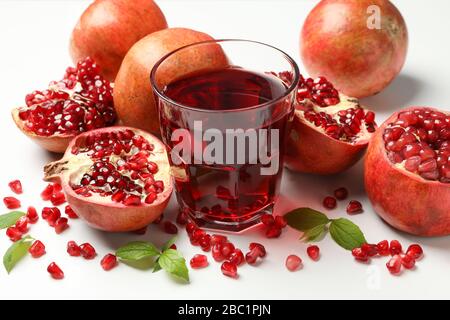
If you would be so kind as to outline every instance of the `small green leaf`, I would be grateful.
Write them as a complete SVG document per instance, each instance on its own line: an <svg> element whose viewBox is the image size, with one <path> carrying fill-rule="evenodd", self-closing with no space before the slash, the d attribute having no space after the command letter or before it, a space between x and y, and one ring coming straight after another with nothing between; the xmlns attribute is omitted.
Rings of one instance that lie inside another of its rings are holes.
<svg viewBox="0 0 450 320"><path fill-rule="evenodd" d="M305 231L300 239L306 242L313 242L320 241L325 235L327 231L326 224L324 225L319 225L311 229Z"/></svg>
<svg viewBox="0 0 450 320"><path fill-rule="evenodd" d="M162 269L160 263L159 265L159 260L155 262L154 265L152 273L155 273L161 270Z"/></svg>
<svg viewBox="0 0 450 320"><path fill-rule="evenodd" d="M342 247L347 250L352 250L358 247L367 242L362 231L361 231L359 227L349 220L344 218L339 218L341 219L332 220L329 230L332 237L335 242Z"/></svg>
<svg viewBox="0 0 450 320"><path fill-rule="evenodd" d="M136 241L138 242L131 242L120 248L116 250L116 255L120 260L135 261L140 260L145 258L159 256L160 252L152 243L146 242Z"/></svg>
<svg viewBox="0 0 450 320"><path fill-rule="evenodd" d="M173 237L166 242L163 246L161 250L161 251L165 251L170 248L174 243L175 245L175 242L177 239L176 235L175 237Z"/></svg>
<svg viewBox="0 0 450 320"><path fill-rule="evenodd" d="M176 277L188 282L189 278L188 270L186 266L186 261L178 251L173 249L168 249L163 252L159 258L158 262L161 268L170 274Z"/></svg>
<svg viewBox="0 0 450 320"><path fill-rule="evenodd" d="M19 218L26 215L26 213L19 211L14 211L9 213L1 215L0 216L0 229L3 229L8 228L16 223Z"/></svg>
<svg viewBox="0 0 450 320"><path fill-rule="evenodd" d="M3 263L6 270L9 274L18 262L26 255L34 240L31 236L27 236L11 245L9 249L6 252L3 257Z"/></svg>
<svg viewBox="0 0 450 320"><path fill-rule="evenodd" d="M308 208L300 208L292 211L286 214L285 217L288 223L288 225L297 230L305 232L305 231L310 230L318 226L322 226L328 224L330 221L326 215L318 211Z"/></svg>

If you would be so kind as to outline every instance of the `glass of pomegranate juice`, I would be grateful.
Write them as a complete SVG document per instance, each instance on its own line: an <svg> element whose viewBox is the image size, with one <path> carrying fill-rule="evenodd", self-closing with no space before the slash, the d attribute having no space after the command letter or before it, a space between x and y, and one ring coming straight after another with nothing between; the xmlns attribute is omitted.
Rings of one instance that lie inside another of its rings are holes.
<svg viewBox="0 0 450 320"><path fill-rule="evenodd" d="M198 43L181 48L167 55L156 64L151 73L151 82L158 105L161 134L168 151L178 201L181 208L197 225L207 228L238 232L258 223L263 214L271 214L279 192L283 166L283 156L284 142L293 113L296 90L299 78L298 67L291 57L274 47L261 43L243 40L218 40Z"/></svg>

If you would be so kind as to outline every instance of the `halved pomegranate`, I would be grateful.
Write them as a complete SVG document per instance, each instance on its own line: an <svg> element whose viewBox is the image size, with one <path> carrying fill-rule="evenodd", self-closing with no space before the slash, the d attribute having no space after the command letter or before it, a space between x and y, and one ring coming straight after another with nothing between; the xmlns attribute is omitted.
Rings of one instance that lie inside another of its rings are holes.
<svg viewBox="0 0 450 320"><path fill-rule="evenodd" d="M141 130L125 127L110 127L91 131L80 135L71 142L64 156L61 160L48 164L45 168L45 180L61 183L63 190L72 209L92 227L107 231L118 232L138 230L146 226L159 217L167 205L172 191L167 153L163 144L155 137Z"/></svg>
<svg viewBox="0 0 450 320"><path fill-rule="evenodd" d="M90 57L78 63L76 68L71 67L67 68L64 78L59 81L52 81L47 89L42 91L36 91L26 96L26 106L13 109L12 114L14 120L19 129L34 141L49 151L63 153L72 139L80 133L94 129L113 125L116 120L112 94L112 85L99 74L100 68Z"/></svg>
<svg viewBox="0 0 450 320"><path fill-rule="evenodd" d="M314 80L310 78L305 79L301 76L297 97L297 102L294 119L288 139L286 151L286 164L288 168L302 172L326 175L338 173L347 169L356 163L362 156L371 136L376 131L375 115L372 111L368 111L361 106L358 99L349 97L337 91L323 76ZM289 75L281 74L280 77L289 82Z"/></svg>
<svg viewBox="0 0 450 320"><path fill-rule="evenodd" d="M373 205L375 211L388 223L398 229L412 234L424 236L441 236L450 234L450 114L428 107L412 107L393 114L380 128L370 143L365 162L365 183L366 191Z"/></svg>

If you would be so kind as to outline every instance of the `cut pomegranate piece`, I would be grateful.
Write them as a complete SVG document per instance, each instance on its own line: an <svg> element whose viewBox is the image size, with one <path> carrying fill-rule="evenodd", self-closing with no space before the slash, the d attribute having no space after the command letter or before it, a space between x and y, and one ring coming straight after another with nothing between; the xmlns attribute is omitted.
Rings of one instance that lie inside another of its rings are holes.
<svg viewBox="0 0 450 320"><path fill-rule="evenodd" d="M13 197L5 197L3 200L3 201L5 205L8 209L17 209L21 207L21 203L17 198Z"/></svg>
<svg viewBox="0 0 450 320"><path fill-rule="evenodd" d="M140 130L123 127L112 127L92 131L82 134L72 141L63 158L59 161L51 163L45 167L46 180L61 182L62 188L72 209L92 226L101 230L119 232L138 230L148 225L160 216L167 205L172 191L167 154L164 145L155 137ZM166 222L163 227L167 232L176 233L176 226ZM156 199L149 205L145 200L149 193L156 193ZM154 191L149 189L149 185L154 186ZM149 163L154 163L151 167L151 173L149 169Z"/></svg>
<svg viewBox="0 0 450 320"><path fill-rule="evenodd" d="M320 256L320 248L316 245L310 245L312 246L308 246L307 251L308 256L313 260L316 261L318 261Z"/></svg>
<svg viewBox="0 0 450 320"><path fill-rule="evenodd" d="M42 256L46 253L45 248L45 246L41 241L37 240L33 242L32 246L28 250L32 257L34 258L38 258Z"/></svg>
<svg viewBox="0 0 450 320"><path fill-rule="evenodd" d="M61 234L63 232L67 229L69 228L68 221L68 219L64 217L61 217L56 220L54 227L57 234Z"/></svg>
<svg viewBox="0 0 450 320"><path fill-rule="evenodd" d="M400 256L401 255L394 255L386 264L386 266L390 273L395 275L400 273L402 265L402 260Z"/></svg>
<svg viewBox="0 0 450 320"><path fill-rule="evenodd" d="M28 219L28 221L32 224L36 223L38 221L39 217L37 213L37 211L34 207L30 206L31 207L28 207L26 216Z"/></svg>
<svg viewBox="0 0 450 320"><path fill-rule="evenodd" d="M295 115L291 131L288 138L288 146L286 150L286 162L288 167L296 171L320 174L334 174L345 170L357 162L361 157L372 135L376 129L373 112L365 110L359 103L358 99L348 97L338 92L325 78L321 77L314 80L310 78L306 79L302 77L299 85Z"/></svg>
<svg viewBox="0 0 450 320"><path fill-rule="evenodd" d="M450 114L435 109L426 107L412 107L393 114L382 126L371 142L365 162L365 185L367 193L375 211L388 223L398 229L412 234L424 236L441 236L450 235L450 224L446 223L450 218L450 187Z"/></svg>
<svg viewBox="0 0 450 320"><path fill-rule="evenodd" d="M19 231L15 226L7 228L6 233L10 240L14 242L18 241L22 238L23 234L23 233Z"/></svg>
<svg viewBox="0 0 450 320"><path fill-rule="evenodd" d="M88 243L85 243L81 245L80 244L81 254L85 259L90 260L95 258L97 254L96 251L92 245Z"/></svg>
<svg viewBox="0 0 450 320"><path fill-rule="evenodd" d="M234 264L228 261L224 261L221 266L221 270L224 275L232 278L236 278L238 277L237 270L237 266Z"/></svg>
<svg viewBox="0 0 450 320"><path fill-rule="evenodd" d="M22 185L20 180L16 180L9 182L9 184L8 185L12 191L17 194L22 194L23 192L23 190Z"/></svg>
<svg viewBox="0 0 450 320"><path fill-rule="evenodd" d="M81 248L73 241L69 241L67 244L67 253L71 256L76 257L81 256Z"/></svg>
<svg viewBox="0 0 450 320"><path fill-rule="evenodd" d="M13 118L18 128L34 141L47 150L60 153L64 152L71 139L82 132L113 125L116 120L116 114L114 109L111 84L99 74L99 67L92 59L88 58L78 63L76 68L68 68L62 80L55 82L51 82L47 90L36 91L26 96L26 107L17 108L12 111Z"/></svg>
<svg viewBox="0 0 450 320"><path fill-rule="evenodd" d="M165 221L163 224L163 229L165 233L170 234L176 234L178 233L178 229L176 225L169 221Z"/></svg>
<svg viewBox="0 0 450 320"><path fill-rule="evenodd" d="M70 206L71 205L67 205L65 208L65 214L71 219L77 219L78 217L78 216L75 212Z"/></svg>
<svg viewBox="0 0 450 320"><path fill-rule="evenodd" d="M209 264L206 256L201 254L197 254L190 260L190 264L191 268L195 269L204 268L208 266L208 264Z"/></svg>
<svg viewBox="0 0 450 320"><path fill-rule="evenodd" d="M300 268L300 267L302 263L302 259L296 255L289 255L286 259L286 260L285 264L287 269L292 272L293 271L295 271Z"/></svg>
<svg viewBox="0 0 450 320"><path fill-rule="evenodd" d="M116 267L118 263L117 261L117 257L115 255L111 254L108 254L104 256L101 261L101 267L106 271L108 271Z"/></svg>
<svg viewBox="0 0 450 320"><path fill-rule="evenodd" d="M22 234L26 234L24 233L28 232L28 224L29 222L27 217L26 216L22 216L16 221L15 226Z"/></svg>
<svg viewBox="0 0 450 320"><path fill-rule="evenodd" d="M331 210L336 208L337 204L337 202L335 198L330 196L326 196L323 201L323 205L326 209Z"/></svg>
<svg viewBox="0 0 450 320"><path fill-rule="evenodd" d="M417 244L413 244L409 246L406 252L406 254L412 257L413 259L418 260L422 258L423 256L423 250L421 246Z"/></svg>
<svg viewBox="0 0 450 320"><path fill-rule="evenodd" d="M346 209L347 213L350 214L356 214L361 213L363 212L363 208L361 203L360 202L355 200L351 200L348 205Z"/></svg>
<svg viewBox="0 0 450 320"><path fill-rule="evenodd" d="M398 255L402 253L402 246L398 240L393 240L390 242L389 251L391 255L391 256Z"/></svg>
<svg viewBox="0 0 450 320"><path fill-rule="evenodd" d="M52 277L52 278L56 280L60 280L64 278L64 274L62 270L60 268L55 262L53 262L48 266L47 270L48 272Z"/></svg>

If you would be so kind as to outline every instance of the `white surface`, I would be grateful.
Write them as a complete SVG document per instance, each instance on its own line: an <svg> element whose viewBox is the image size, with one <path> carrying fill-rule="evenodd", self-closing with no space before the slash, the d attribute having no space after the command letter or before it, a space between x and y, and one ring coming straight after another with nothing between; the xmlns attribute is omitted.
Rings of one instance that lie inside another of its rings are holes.
<svg viewBox="0 0 450 320"><path fill-rule="evenodd" d="M319 201L336 187L349 185L351 197L363 201L366 212L353 218L361 227L369 240L398 239L405 245L415 242L422 244L427 258L419 262L417 270L395 277L389 275L384 265L386 259L375 259L370 266L355 263L349 253L336 246L329 237L320 244L322 255L320 262L310 262L305 253L306 245L297 241L298 233L292 230L285 232L278 240L265 240L257 230L232 238L235 243L244 248L250 241L257 240L266 244L269 255L259 267L245 266L239 269L240 280L232 280L221 275L218 264L211 260L211 265L203 270L190 272L191 284L181 285L170 280L163 272L156 274L136 270L123 265L106 274L99 266L100 257L93 261L71 258L64 252L67 240L89 241L96 247L101 256L134 239L147 239L159 244L168 239L153 226L145 236L105 234L86 227L82 221L73 221L69 230L58 236L42 222L32 227L31 234L46 244L48 253L40 259L25 258L9 275L0 267L0 298L90 298L201 299L216 298L241 299L389 298L449 298L450 237L430 239L422 239L397 232L386 225L373 213L363 191L361 163L350 171L334 178L322 178L290 173L285 173L282 191L283 197L278 206L280 212L300 206L320 207ZM82 1L0 1L0 38L1 42L0 63L0 136L2 149L0 161L0 197L10 194L6 183L14 178L21 178L26 193L20 197L24 206L33 205L40 209L45 205L38 197L44 185L42 181L42 166L53 158L31 142L16 129L9 113L12 107L23 103L25 94L35 89L44 88L50 80L59 78L70 63L67 47L71 30L87 3ZM399 107L410 105L431 105L450 110L450 69L448 36L450 3L446 0L420 1L395 1L408 23L410 34L410 48L406 66L395 82L382 93L364 101L377 112L379 122ZM284 49L298 61L298 34L303 20L316 1L190 1L160 0L160 4L171 26L189 27L207 32L218 38L245 38L263 41ZM303 270L290 274L284 267L285 256L292 253L301 255L305 265ZM50 261L55 261L65 270L66 278L62 281L52 281L45 270ZM188 243L185 233L181 231L177 245L188 259L201 251ZM0 238L0 250L2 254L11 243L3 234ZM330 212L331 217L345 216L343 203L339 209ZM176 206L173 201L165 216L175 213Z"/></svg>

